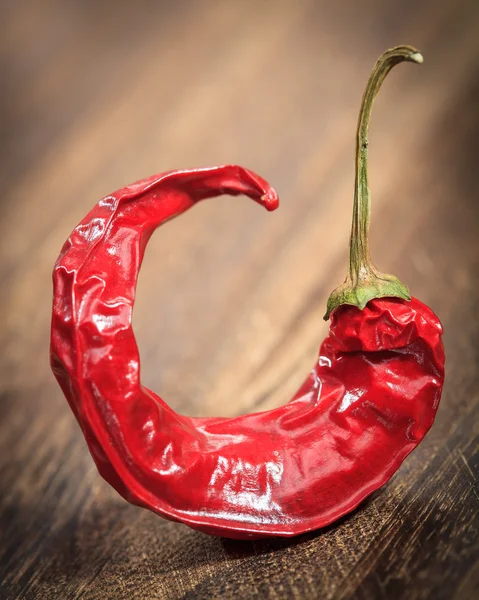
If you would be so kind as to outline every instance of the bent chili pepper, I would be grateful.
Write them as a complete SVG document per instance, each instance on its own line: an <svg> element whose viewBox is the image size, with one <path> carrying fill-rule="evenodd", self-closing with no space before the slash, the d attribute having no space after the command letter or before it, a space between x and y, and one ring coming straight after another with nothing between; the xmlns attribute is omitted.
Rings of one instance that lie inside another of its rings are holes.
<svg viewBox="0 0 479 600"><path fill-rule="evenodd" d="M380 274L370 261L368 246L370 200L367 184L367 131L373 98L390 68L403 60L422 62L422 56L412 47L401 46L387 52L377 62L365 92L358 127L355 195L347 281L330 296L326 318L331 315L330 333L322 345L317 363L293 399L285 406L266 412L231 418L190 418L175 413L162 399L141 384L139 355L132 328L132 315L137 277L148 239L160 224L193 206L197 201L221 194L246 194L270 210L277 208L277 194L265 181L248 170L232 166L170 172L141 181L104 198L75 229L64 246L54 269L54 297L51 343L51 366L81 427L100 474L128 501L207 533L235 538L291 536L328 525L347 513L390 478L431 427L439 403L444 374L444 353L441 341L442 328L432 310L410 296L407 288L392 276Z"/></svg>

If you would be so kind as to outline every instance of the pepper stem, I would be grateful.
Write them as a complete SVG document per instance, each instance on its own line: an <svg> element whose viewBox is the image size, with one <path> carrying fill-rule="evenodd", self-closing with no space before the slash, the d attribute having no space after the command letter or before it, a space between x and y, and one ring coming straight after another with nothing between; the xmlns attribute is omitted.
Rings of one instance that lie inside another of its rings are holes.
<svg viewBox="0 0 479 600"><path fill-rule="evenodd" d="M394 66L404 61L414 62L420 64L424 61L418 50L410 46L398 46L385 52L377 61L370 76L363 95L357 128L355 167L355 184L348 272L344 283L333 291L328 300L325 321L334 309L343 304L350 304L363 309L371 299L385 297L395 297L410 300L409 289L393 275L380 273L372 263L369 250L370 192L368 186L368 132L371 112L374 99L387 75Z"/></svg>

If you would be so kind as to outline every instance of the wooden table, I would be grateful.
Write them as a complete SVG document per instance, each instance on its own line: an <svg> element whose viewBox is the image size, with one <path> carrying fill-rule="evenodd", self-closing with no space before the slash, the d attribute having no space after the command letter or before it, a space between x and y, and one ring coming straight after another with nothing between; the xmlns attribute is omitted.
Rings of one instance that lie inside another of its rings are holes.
<svg viewBox="0 0 479 600"><path fill-rule="evenodd" d="M2 9L1 61L3 66L1 188L1 413L0 446L1 496L0 597L5 599L304 598L471 599L479 590L478 546L479 246L478 150L479 130L479 5L473 0L380 2L257 1L225 2L133 2L33 0L29 3L6 2ZM341 282L345 271L352 196L354 134L361 93L375 59L387 46L412 43L424 51L424 66L400 66L388 79L375 106L371 131L372 254L379 267L398 275L440 316L445 328L447 379L436 423L425 440L384 488L336 526L291 541L237 542L209 537L127 504L98 476L78 426L48 367L52 266L67 235L100 197L144 176L169 169L232 162L250 167L273 183L282 197L281 210L269 215L245 199L208 201L165 227L151 240L140 278L134 323L141 354L143 382L188 415L229 415L272 408L288 400L309 369L328 327L321 319L329 291Z"/></svg>

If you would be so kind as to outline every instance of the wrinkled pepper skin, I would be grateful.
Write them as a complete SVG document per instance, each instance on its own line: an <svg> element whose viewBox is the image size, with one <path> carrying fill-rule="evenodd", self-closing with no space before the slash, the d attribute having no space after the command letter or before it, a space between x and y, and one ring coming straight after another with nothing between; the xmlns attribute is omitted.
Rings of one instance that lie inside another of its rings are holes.
<svg viewBox="0 0 479 600"><path fill-rule="evenodd" d="M148 238L160 224L190 208L196 201L221 194L246 194L272 211L279 204L275 191L258 176L240 167L226 166L207 169L171 172L141 181L102 199L73 232L63 248L54 270L54 298L51 344L51 366L80 425L100 474L128 501L209 534L244 539L272 536L293 536L328 525L354 509L367 496L387 482L431 427L438 407L444 375L444 356L441 325L430 309L417 300L380 299L371 301L364 310L345 305L333 311L329 334L321 346L319 359L293 400L278 409L234 418L189 418L175 413L162 399L141 385L139 355L131 324L137 278Z"/></svg>

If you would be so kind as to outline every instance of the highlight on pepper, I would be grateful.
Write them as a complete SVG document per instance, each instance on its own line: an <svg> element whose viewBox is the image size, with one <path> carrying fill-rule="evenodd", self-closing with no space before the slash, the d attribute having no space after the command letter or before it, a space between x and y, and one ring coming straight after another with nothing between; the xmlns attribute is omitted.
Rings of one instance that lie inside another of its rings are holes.
<svg viewBox="0 0 479 600"><path fill-rule="evenodd" d="M175 413L162 398L141 384L139 354L132 327L132 314L138 275L147 241L158 226L192 207L198 201L218 195L246 195L270 211L278 206L278 195L268 183L249 170L233 165L191 170L172 171L137 182L102 199L72 232L64 245L53 271L54 294L51 336L51 367L79 423L100 474L129 502L209 534L245 539L273 536L293 536L328 525L353 510L375 490L385 484L431 428L439 403L444 377L444 355L441 323L429 308L410 295L408 289L395 276L380 273L371 261L368 244L370 201L367 177L368 129L373 100L391 67L403 61L422 63L422 55L410 46L399 46L384 53L376 63L364 93L357 130L356 169L349 264L345 282L330 295L326 315L330 320L329 334L321 345L317 362L290 403L270 411L231 418L191 418Z"/></svg>

